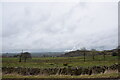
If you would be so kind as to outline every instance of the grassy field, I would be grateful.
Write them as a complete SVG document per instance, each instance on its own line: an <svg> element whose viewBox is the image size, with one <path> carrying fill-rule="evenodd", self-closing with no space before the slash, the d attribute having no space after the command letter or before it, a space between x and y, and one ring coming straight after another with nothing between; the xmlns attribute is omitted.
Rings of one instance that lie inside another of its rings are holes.
<svg viewBox="0 0 120 80"><path fill-rule="evenodd" d="M118 63L118 59L117 56L115 56L107 55L105 61L104 60L102 55L98 55L100 56L95 56L95 60L93 62L92 57L93 56L87 56L86 58L86 62L83 61L83 57L47 57L43 58L45 57L39 58L32 58L32 59L27 61L26 63L24 62L19 63L18 60L19 62L19 58L2 58L2 64L3 62L2 66L5 67L27 67L34 68L32 67L37 68L46 68L61 67L66 67L70 66L72 67L81 66L85 67L99 65L103 66L104 65L108 66L113 64ZM67 62L67 66L62 65L65 64L66 64Z"/></svg>
<svg viewBox="0 0 120 80"><path fill-rule="evenodd" d="M101 66L105 66L103 65L107 66L114 65L112 64L118 63L118 57L116 56L106 55L105 62L102 55L98 55L100 56L95 56L95 60L93 62L92 57L93 56L87 56L86 59L85 63L82 56L78 57L47 57L35 58L31 58L33 59L26 61L28 62L23 62L19 63L19 58L2 58L2 67L22 67L37 68L48 68L63 67L67 67L69 66L74 67L78 66L77 67L81 66L84 67ZM77 76L63 75L51 75L47 76L41 75L37 75L25 76L17 74L6 74L1 77L6 78L108 78L113 77L111 78L118 77L118 72L114 71L113 72L109 72L100 74L90 75L81 75ZM63 65L66 64L67 64L67 66Z"/></svg>

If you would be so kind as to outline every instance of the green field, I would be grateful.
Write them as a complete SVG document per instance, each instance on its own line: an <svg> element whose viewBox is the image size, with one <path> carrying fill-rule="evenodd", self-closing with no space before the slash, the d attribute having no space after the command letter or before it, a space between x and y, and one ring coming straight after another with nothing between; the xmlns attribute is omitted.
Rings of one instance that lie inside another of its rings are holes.
<svg viewBox="0 0 120 80"><path fill-rule="evenodd" d="M2 58L2 64L3 62L2 66L5 67L23 67L38 68L47 68L62 67L67 67L69 66L74 67L78 66L78 67L80 66L85 67L96 66L94 65L99 66L101 65L102 66L106 65L107 66L117 63L118 63L118 57L116 56L106 55L105 62L102 55L98 55L100 56L95 56L95 60L93 62L92 57L93 56L87 56L86 59L85 63L82 56L80 57L47 57L35 58L31 58L33 59L26 61L28 62L18 62L19 60L19 58ZM67 64L67 66L63 65L66 64Z"/></svg>
<svg viewBox="0 0 120 80"><path fill-rule="evenodd" d="M116 63L118 63L118 57L116 56L106 55L105 62L103 56L104 55L97 55L99 56L95 56L95 60L93 62L92 56L88 56L86 57L86 61L84 62L83 56L77 57L48 57L32 58L31 60L27 60L27 62L19 62L19 58L2 58L2 67L21 67L36 68L53 68L60 67L58 68L63 67L85 67L100 66L108 66L112 65ZM100 78L104 77L102 78L118 77L118 73L117 71L113 71L113 72L104 73L100 74L90 75L81 75L77 76L63 75L51 75L47 76L41 75L33 75L29 76L27 75L25 76L17 74L5 74L1 77L6 78ZM68 65L63 65L66 64Z"/></svg>

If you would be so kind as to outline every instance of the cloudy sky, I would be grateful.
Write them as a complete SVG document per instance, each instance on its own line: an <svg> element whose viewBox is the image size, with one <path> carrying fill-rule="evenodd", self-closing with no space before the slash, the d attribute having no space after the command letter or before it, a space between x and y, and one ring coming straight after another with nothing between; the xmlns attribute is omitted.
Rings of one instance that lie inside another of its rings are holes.
<svg viewBox="0 0 120 80"><path fill-rule="evenodd" d="M3 24L2 35L3 45L2 43L3 48L3 52L14 52L18 51L19 53L23 48L23 50L32 51L41 51L39 52L46 51L66 51L79 49L83 47L85 47L88 49L94 48L99 50L102 49L112 49L117 47L118 41L118 7L117 3L109 2L58 2L46 2L32 3L34 2L28 3L18 3L12 2L10 3L3 3L2 7L3 9L3 14L2 18Z"/></svg>

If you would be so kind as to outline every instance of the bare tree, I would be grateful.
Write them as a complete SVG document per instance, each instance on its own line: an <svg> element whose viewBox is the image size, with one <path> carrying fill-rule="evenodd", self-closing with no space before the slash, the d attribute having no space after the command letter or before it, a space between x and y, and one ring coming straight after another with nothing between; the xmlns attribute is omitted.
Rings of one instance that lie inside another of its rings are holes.
<svg viewBox="0 0 120 80"><path fill-rule="evenodd" d="M20 57L19 60L20 63L23 59L25 63L29 57L31 59L32 58L30 53L29 52L25 52L23 53L22 53L18 56Z"/></svg>
<svg viewBox="0 0 120 80"><path fill-rule="evenodd" d="M82 50L80 51L83 51L84 59L84 63L85 61L86 57L86 53L87 49L84 47L80 49Z"/></svg>
<svg viewBox="0 0 120 80"><path fill-rule="evenodd" d="M105 52L104 50L102 51L104 60L105 61L106 50Z"/></svg>
<svg viewBox="0 0 120 80"><path fill-rule="evenodd" d="M105 46L101 46L101 48L104 60L105 61L106 50L105 52L104 47Z"/></svg>
<svg viewBox="0 0 120 80"><path fill-rule="evenodd" d="M94 62L95 57L96 49L91 49L92 54L92 58Z"/></svg>

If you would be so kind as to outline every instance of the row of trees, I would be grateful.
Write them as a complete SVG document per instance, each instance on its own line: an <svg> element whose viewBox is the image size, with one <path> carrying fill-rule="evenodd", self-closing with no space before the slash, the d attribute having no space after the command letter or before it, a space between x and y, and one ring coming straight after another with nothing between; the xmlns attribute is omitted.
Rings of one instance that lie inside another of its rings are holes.
<svg viewBox="0 0 120 80"><path fill-rule="evenodd" d="M19 62L21 62L23 60L25 63L27 59L32 58L31 55L32 54L28 52L24 52L24 54L22 50L22 53L18 55L13 56L16 57L20 56L19 57ZM90 53L91 51L93 62L95 59L95 54L99 52L95 49L91 49ZM81 51L83 52L84 59L84 63L86 60L86 53L88 50L84 47L82 49L81 47ZM103 55L103 56L105 62L106 55L106 51L104 50L102 51L101 51ZM113 51L112 54L112 56L117 56L118 54L118 52ZM119 50L119 48L116 48L116 50Z"/></svg>
<svg viewBox="0 0 120 80"><path fill-rule="evenodd" d="M98 51L95 49L91 49L92 57L93 60L95 60L95 55ZM87 49L86 48L81 48L81 51L83 51L84 61L84 63L86 59L86 55ZM103 55L104 60L105 62L106 55L106 51L102 50L104 51L101 51ZM112 56L117 56L118 53L116 52L112 52Z"/></svg>
<svg viewBox="0 0 120 80"><path fill-rule="evenodd" d="M19 62L21 62L23 60L25 63L27 59L32 58L30 53L28 52L23 52L25 53L22 52L19 56ZM91 50L90 53L91 51L93 62L95 59L95 57L96 53L100 52L95 49L91 49ZM82 49L81 47L81 51L83 52L84 59L84 63L86 60L86 53L89 51L87 49L83 47ZM106 55L106 51L104 50L102 51L101 52L103 56L104 61L105 61ZM114 52L113 50L112 55L113 56L117 56L118 54L118 52Z"/></svg>
<svg viewBox="0 0 120 80"><path fill-rule="evenodd" d="M80 49L82 50L80 51L83 51L84 59L84 63L86 58L86 53L87 49L85 47ZM95 57L96 49L91 49L92 53L92 57L94 61ZM105 54L104 57L105 59Z"/></svg>

